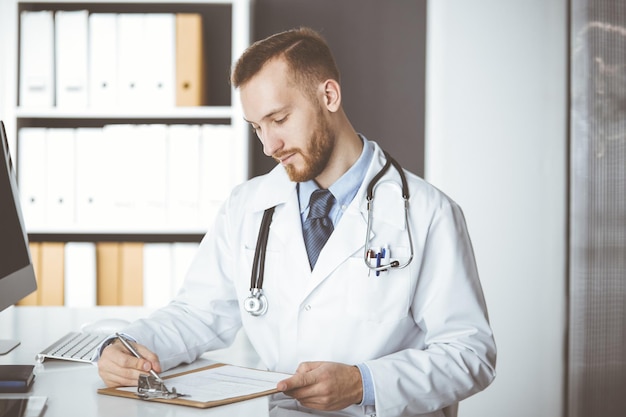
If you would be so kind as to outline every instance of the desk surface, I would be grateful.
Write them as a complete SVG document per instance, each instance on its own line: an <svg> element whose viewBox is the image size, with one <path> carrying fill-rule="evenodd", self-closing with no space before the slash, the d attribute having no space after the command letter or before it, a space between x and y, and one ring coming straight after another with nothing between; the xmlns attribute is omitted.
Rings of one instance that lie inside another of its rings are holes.
<svg viewBox="0 0 626 417"><path fill-rule="evenodd" d="M97 367L91 364L49 360L35 366L36 379L28 395L48 396L48 407L43 417L83 417L87 416L108 417L156 416L179 417L225 417L248 416L263 417L268 415L268 398L264 397L210 409L197 409L189 407L156 403L145 401L100 395L96 391L104 386L97 372ZM131 321L147 315L151 310L141 307L100 307L80 309L61 307L13 307L0 313L0 338L20 340L21 344L6 355L0 356L0 364L36 364L35 355L68 332L79 330L83 324L103 318L121 318ZM193 367L205 365L210 360L250 366L255 359L244 337L239 337L234 346L226 350L210 353L198 363L188 366Z"/></svg>

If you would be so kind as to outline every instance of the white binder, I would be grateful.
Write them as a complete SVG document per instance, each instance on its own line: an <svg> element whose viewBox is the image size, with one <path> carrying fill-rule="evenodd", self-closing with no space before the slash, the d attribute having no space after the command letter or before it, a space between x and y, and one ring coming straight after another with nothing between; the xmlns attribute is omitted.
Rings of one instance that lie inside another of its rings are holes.
<svg viewBox="0 0 626 417"><path fill-rule="evenodd" d="M76 223L79 228L88 230L103 228L102 219L106 218L107 214L103 206L101 190L107 186L107 172L112 168L103 157L104 146L102 128L76 128Z"/></svg>
<svg viewBox="0 0 626 417"><path fill-rule="evenodd" d="M18 135L18 150L17 171L21 201L21 205L24 216L25 225L28 231L41 230L45 225L46 195L46 128L20 128Z"/></svg>
<svg viewBox="0 0 626 417"><path fill-rule="evenodd" d="M201 130L200 155L200 224L203 229L209 229L220 207L230 193L234 184L232 171L237 159L248 160L234 153L232 130L230 125L203 125Z"/></svg>
<svg viewBox="0 0 626 417"><path fill-rule="evenodd" d="M136 139L137 125L125 124L118 125L106 125L103 129L105 148L101 156L106 162L107 168L105 172L108 184L100 190L102 192L106 214L106 226L119 230L127 230L138 227L136 222L140 222L140 214L137 210L137 190L142 186L138 181L138 172L140 168L136 164L136 160L139 156L138 142Z"/></svg>
<svg viewBox="0 0 626 417"><path fill-rule="evenodd" d="M173 296L172 289L173 285L172 266L172 252L170 243L145 243L143 247L143 267L144 273L143 298L145 307L155 308L164 306L172 300Z"/></svg>
<svg viewBox="0 0 626 417"><path fill-rule="evenodd" d="M67 307L92 307L96 305L96 290L97 286L96 277L96 250L95 243L91 242L67 242L64 248L64 305Z"/></svg>
<svg viewBox="0 0 626 417"><path fill-rule="evenodd" d="M46 133L46 214L46 228L56 229L74 226L75 218L75 130L68 128L47 128Z"/></svg>
<svg viewBox="0 0 626 417"><path fill-rule="evenodd" d="M76 108L83 109L87 107L87 100L88 31L88 10L66 11L59 10L55 13L56 73L56 107L61 108Z"/></svg>
<svg viewBox="0 0 626 417"><path fill-rule="evenodd" d="M170 125L168 135L168 201L169 205L168 214L170 226L185 228L197 228L199 224L200 184L200 158L199 153L200 125Z"/></svg>
<svg viewBox="0 0 626 417"><path fill-rule="evenodd" d="M176 39L176 28L175 15L168 13L150 13L144 15L144 41L145 57L143 73L145 80L146 91L145 104L150 106L171 108L175 106L175 86L176 80L175 73L176 61L175 45Z"/></svg>
<svg viewBox="0 0 626 417"><path fill-rule="evenodd" d="M127 107L145 104L146 90L145 50L144 45L144 15L137 13L120 13L117 18L117 24L118 36L117 40L118 60L118 99L121 106Z"/></svg>
<svg viewBox="0 0 626 417"><path fill-rule="evenodd" d="M136 191L137 199L137 210L139 214L138 224L148 230L162 230L167 220L167 197L166 193L167 185L167 125L152 124L139 126L132 140L137 142L137 146L132 146L139 153L134 157L138 186Z"/></svg>
<svg viewBox="0 0 626 417"><path fill-rule="evenodd" d="M117 71L118 54L117 47L117 14L111 13L92 13L89 18L89 106L93 108L114 108L117 104L117 92L118 88Z"/></svg>
<svg viewBox="0 0 626 417"><path fill-rule="evenodd" d="M51 108L54 104L54 21L52 11L22 11L20 17L20 70L19 93L19 106L26 107Z"/></svg>

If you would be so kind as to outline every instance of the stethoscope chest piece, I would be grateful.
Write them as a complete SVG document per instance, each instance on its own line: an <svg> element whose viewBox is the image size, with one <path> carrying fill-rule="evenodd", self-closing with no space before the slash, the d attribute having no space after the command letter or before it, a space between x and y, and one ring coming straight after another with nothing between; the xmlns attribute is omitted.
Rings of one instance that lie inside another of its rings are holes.
<svg viewBox="0 0 626 417"><path fill-rule="evenodd" d="M260 289L254 289L251 293L244 301L244 310L253 316L260 316L266 313L268 309L268 303L266 297Z"/></svg>

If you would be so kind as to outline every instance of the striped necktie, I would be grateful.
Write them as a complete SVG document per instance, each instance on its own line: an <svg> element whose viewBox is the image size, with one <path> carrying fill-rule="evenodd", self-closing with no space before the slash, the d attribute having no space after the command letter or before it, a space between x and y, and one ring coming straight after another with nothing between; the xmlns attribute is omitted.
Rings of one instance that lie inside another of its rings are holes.
<svg viewBox="0 0 626 417"><path fill-rule="evenodd" d="M320 251L328 239L334 228L331 220L328 215L335 199L331 192L327 190L318 189L311 194L309 206L309 214L303 226L303 236L309 259L311 269L313 269L317 261Z"/></svg>

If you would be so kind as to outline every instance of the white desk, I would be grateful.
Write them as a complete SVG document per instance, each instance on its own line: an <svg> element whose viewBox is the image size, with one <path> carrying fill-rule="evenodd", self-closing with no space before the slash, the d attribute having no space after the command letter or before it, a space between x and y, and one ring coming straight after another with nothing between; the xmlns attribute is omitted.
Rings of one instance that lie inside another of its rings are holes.
<svg viewBox="0 0 626 417"><path fill-rule="evenodd" d="M43 417L144 417L149 416L172 417L229 417L245 416L268 417L268 398L264 397L210 409L199 409L183 406L163 404L146 401L100 395L96 391L104 386L97 372L97 367L91 364L49 360L35 367L36 378L32 388L28 395L48 396L48 407ZM19 339L22 344L6 355L0 356L0 364L36 364L35 355L69 331L80 329L82 324L106 317L121 318L131 321L147 315L151 310L140 307L100 307L85 309L73 309L62 307L14 307L0 313L0 339ZM254 366L255 357L244 337L240 337L232 348L205 355L206 359L241 365Z"/></svg>

